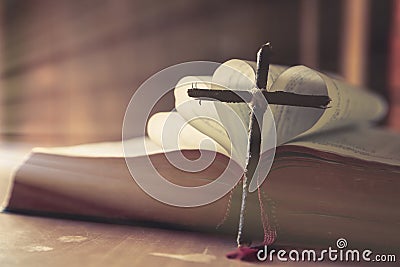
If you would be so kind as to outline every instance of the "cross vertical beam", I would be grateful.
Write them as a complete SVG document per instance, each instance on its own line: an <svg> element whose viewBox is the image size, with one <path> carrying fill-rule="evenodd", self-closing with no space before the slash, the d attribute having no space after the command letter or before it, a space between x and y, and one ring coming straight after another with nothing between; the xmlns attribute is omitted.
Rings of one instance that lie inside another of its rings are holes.
<svg viewBox="0 0 400 267"><path fill-rule="evenodd" d="M249 135L248 142L248 156L246 164L242 187L242 199L240 211L239 224L237 239L237 243L239 247L245 245L250 245L251 243L250 235L246 233L250 230L246 225L247 201L249 180L253 178L260 158L262 133L262 123L264 114L267 108L263 99L259 99L260 95L256 93L253 93L251 102L249 103L250 107ZM255 90L266 90L269 68L271 53L271 47L269 42L261 47L257 54L256 86L258 87Z"/></svg>

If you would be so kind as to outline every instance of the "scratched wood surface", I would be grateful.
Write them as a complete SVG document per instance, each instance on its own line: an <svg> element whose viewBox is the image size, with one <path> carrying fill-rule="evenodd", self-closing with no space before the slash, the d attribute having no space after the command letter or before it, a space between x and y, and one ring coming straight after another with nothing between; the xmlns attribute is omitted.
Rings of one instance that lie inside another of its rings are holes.
<svg viewBox="0 0 400 267"><path fill-rule="evenodd" d="M108 266L206 266L252 266L257 263L244 262L226 259L225 254L233 249L235 244L234 238L215 236L198 233L156 228L119 225L35 217L12 214L0 213L0 266L85 266ZM272 266L310 266L312 263L285 263L273 262Z"/></svg>
<svg viewBox="0 0 400 267"><path fill-rule="evenodd" d="M186 266L190 264L233 265L239 264L225 258L224 254L231 249L234 244L234 240L230 240L208 236L197 233L192 233L159 229L95 223L34 217L2 213L0 217L1 238L0 243L0 266L7 266L150 266Z"/></svg>

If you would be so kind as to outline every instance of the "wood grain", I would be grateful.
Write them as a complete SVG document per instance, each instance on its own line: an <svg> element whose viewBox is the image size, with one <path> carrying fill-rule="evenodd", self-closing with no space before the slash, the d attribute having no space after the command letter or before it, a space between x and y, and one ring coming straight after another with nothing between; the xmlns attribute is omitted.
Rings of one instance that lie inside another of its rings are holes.
<svg viewBox="0 0 400 267"><path fill-rule="evenodd" d="M234 238L208 235L198 233L161 229L132 226L117 225L33 217L11 214L0 213L0 266L56 266L60 267L67 266L94 266L98 267L105 266L199 266L253 266L257 264L227 259L224 255L235 248ZM274 266L314 266L310 263L285 263L273 262L267 264Z"/></svg>

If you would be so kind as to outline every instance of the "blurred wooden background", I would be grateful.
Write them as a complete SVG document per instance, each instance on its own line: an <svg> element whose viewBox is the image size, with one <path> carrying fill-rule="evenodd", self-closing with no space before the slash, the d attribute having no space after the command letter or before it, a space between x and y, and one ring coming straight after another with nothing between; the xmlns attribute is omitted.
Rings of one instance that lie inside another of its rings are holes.
<svg viewBox="0 0 400 267"><path fill-rule="evenodd" d="M389 66L389 59L393 53L390 44L394 37L394 12L395 0L321 0L218 1L206 0L187 1L183 0L157 1L142 0L124 1L99 0L59 1L46 0L26 1L2 0L0 4L0 132L3 140L11 140L33 142L40 144L57 145L120 139L123 115L130 98L141 83L158 71L173 64L196 60L207 60L221 62L231 58L254 59L258 47L266 41L272 41L274 49L274 63L290 65L303 64L326 71L337 72L353 83L370 87L388 97L396 90L388 77L389 73L395 75L398 71ZM392 106L400 105L398 96L396 101L391 98ZM391 124L400 129L395 119L390 119ZM164 109L172 108L172 103L166 103Z"/></svg>

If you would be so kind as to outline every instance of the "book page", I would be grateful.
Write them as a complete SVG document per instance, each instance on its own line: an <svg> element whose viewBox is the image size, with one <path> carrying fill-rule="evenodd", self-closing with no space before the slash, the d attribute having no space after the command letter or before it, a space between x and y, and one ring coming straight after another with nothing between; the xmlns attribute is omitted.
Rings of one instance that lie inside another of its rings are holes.
<svg viewBox="0 0 400 267"><path fill-rule="evenodd" d="M213 86L211 84L212 76L188 76L181 79L176 86L174 91L175 101L175 110L192 126L202 133L212 138L227 151L231 151L231 143L226 131L221 123L221 120L213 102L211 101L199 101L188 96L187 91L195 86L199 88L209 89ZM151 126L147 127L150 131Z"/></svg>
<svg viewBox="0 0 400 267"><path fill-rule="evenodd" d="M311 129L321 118L325 111L324 109L314 108L277 105L270 105L274 116L278 138L277 143L278 145L282 144ZM279 76L271 86L270 91L282 91L300 94L313 95L329 95L325 84L322 78L314 71L304 66L296 66L288 69Z"/></svg>
<svg viewBox="0 0 400 267"><path fill-rule="evenodd" d="M212 88L218 88L215 86L219 86L218 89L230 89L246 91L256 87L255 82L256 76L255 72L256 68L256 63L254 62L232 59L222 64L215 72L212 78ZM249 108L247 103L234 103L230 104L223 104L230 107L238 115L245 125L249 125ZM287 68L279 65L270 65L268 76L267 90L271 90L271 86L275 83L277 79ZM218 111L223 114L219 117L228 115L223 113L222 110ZM218 106L223 103L217 103Z"/></svg>
<svg viewBox="0 0 400 267"><path fill-rule="evenodd" d="M301 94L320 95L328 95L332 101L327 109L274 105L270 105L268 112L272 112L276 127L277 145L281 145L299 136L328 130L356 124L366 124L381 119L386 113L387 107L385 102L381 97L366 90L351 86L337 78L333 78L304 66L286 67L271 65L268 77L267 90L272 91L283 91ZM249 90L255 87L255 63L241 60L229 60L216 69L208 88ZM232 128L239 126L229 120L233 112L222 111L221 106L227 106L237 114L244 125L248 125L249 119L249 106L245 103L226 104L210 101L194 101L185 110L176 108L184 118L188 120L187 109L193 108L198 116L205 113L203 111L211 112L216 119L220 120L225 127ZM266 115L263 124L264 139L268 137L270 124ZM214 138L216 134L208 132L207 128L203 124L200 131ZM243 135L238 143L246 143L246 139ZM186 90L179 91L176 96L186 94ZM226 141L222 141L224 148L228 145ZM224 134L221 140L227 140ZM206 106L201 109L203 102Z"/></svg>
<svg viewBox="0 0 400 267"><path fill-rule="evenodd" d="M328 130L356 124L367 124L380 119L387 113L387 106L384 100L379 96L361 88L356 88L338 79L331 78L323 74L304 66L295 66L285 70L276 76L276 78L271 80L272 84L269 91L282 91L310 95L327 95L332 99L328 109L324 109L278 105L271 105L271 109L274 116L277 133L277 145L283 144L300 135L304 135ZM233 83L228 86L235 86Z"/></svg>
<svg viewBox="0 0 400 267"><path fill-rule="evenodd" d="M41 147L35 148L31 151L34 153L41 153L74 157L118 158L124 157L122 142L120 140L115 142L106 142L62 147L49 147L51 148ZM148 137L138 137L128 140L124 141L126 145L130 147L129 151L126 151L126 157L134 157L152 154L161 153L163 152L162 148L156 143ZM142 149L145 147L146 150ZM144 142L145 146L143 146Z"/></svg>
<svg viewBox="0 0 400 267"><path fill-rule="evenodd" d="M202 133L191 125L177 112L160 112L151 117L148 124L148 134L150 139L165 151L169 151L191 149L195 149L215 151L228 156L231 154L226 149L216 142L210 137Z"/></svg>
<svg viewBox="0 0 400 267"><path fill-rule="evenodd" d="M228 104L215 101L201 101L190 98L187 94L187 90L194 87L208 89L227 89L234 88L240 90L247 90L254 87L255 74L254 69L256 63L239 60L231 60L221 65L216 71L212 77L200 77L192 76L186 77L179 81L174 91L175 97L175 106L180 115L199 131L211 137L227 151L231 153L231 157L239 163L244 164L246 157L249 119L249 108L246 103L232 104ZM269 150L276 145L275 134L271 134L274 127L271 110L267 111L263 121L265 133L273 137L271 142L262 143L263 151ZM270 80L269 85L273 84L273 81L287 68L275 65L271 67L268 78ZM263 140L271 140L266 138Z"/></svg>
<svg viewBox="0 0 400 267"><path fill-rule="evenodd" d="M226 103L215 101L213 103L223 126L229 134L230 140L232 143L232 157L243 166L246 165L248 146L248 131L250 119L250 108L248 103ZM212 78L212 86L224 89L232 89L246 91L255 88L255 81L256 77L255 72L256 64L253 62L234 59L226 62L216 69ZM263 137L261 141L261 153L268 151L274 150L276 146L276 138L275 123L272 106L267 106L267 110L265 111L262 123L262 127ZM269 70L267 87L270 88L274 83L281 73L285 71L286 67L275 65L271 65Z"/></svg>
<svg viewBox="0 0 400 267"><path fill-rule="evenodd" d="M288 145L296 145L308 147L319 150L334 153L340 155L371 161L400 166L400 139L398 134L387 130L367 128L360 128L356 129L350 129L347 131L337 131L320 135L307 136L300 138L288 143Z"/></svg>
<svg viewBox="0 0 400 267"><path fill-rule="evenodd" d="M364 89L353 86L340 79L333 79L321 73L318 73L326 85L327 91L329 96L332 100L330 104L330 108L326 109L317 123L308 131L304 134L314 133L319 131L323 131L351 125L366 125L381 119L387 114L387 105L383 98L380 96Z"/></svg>

